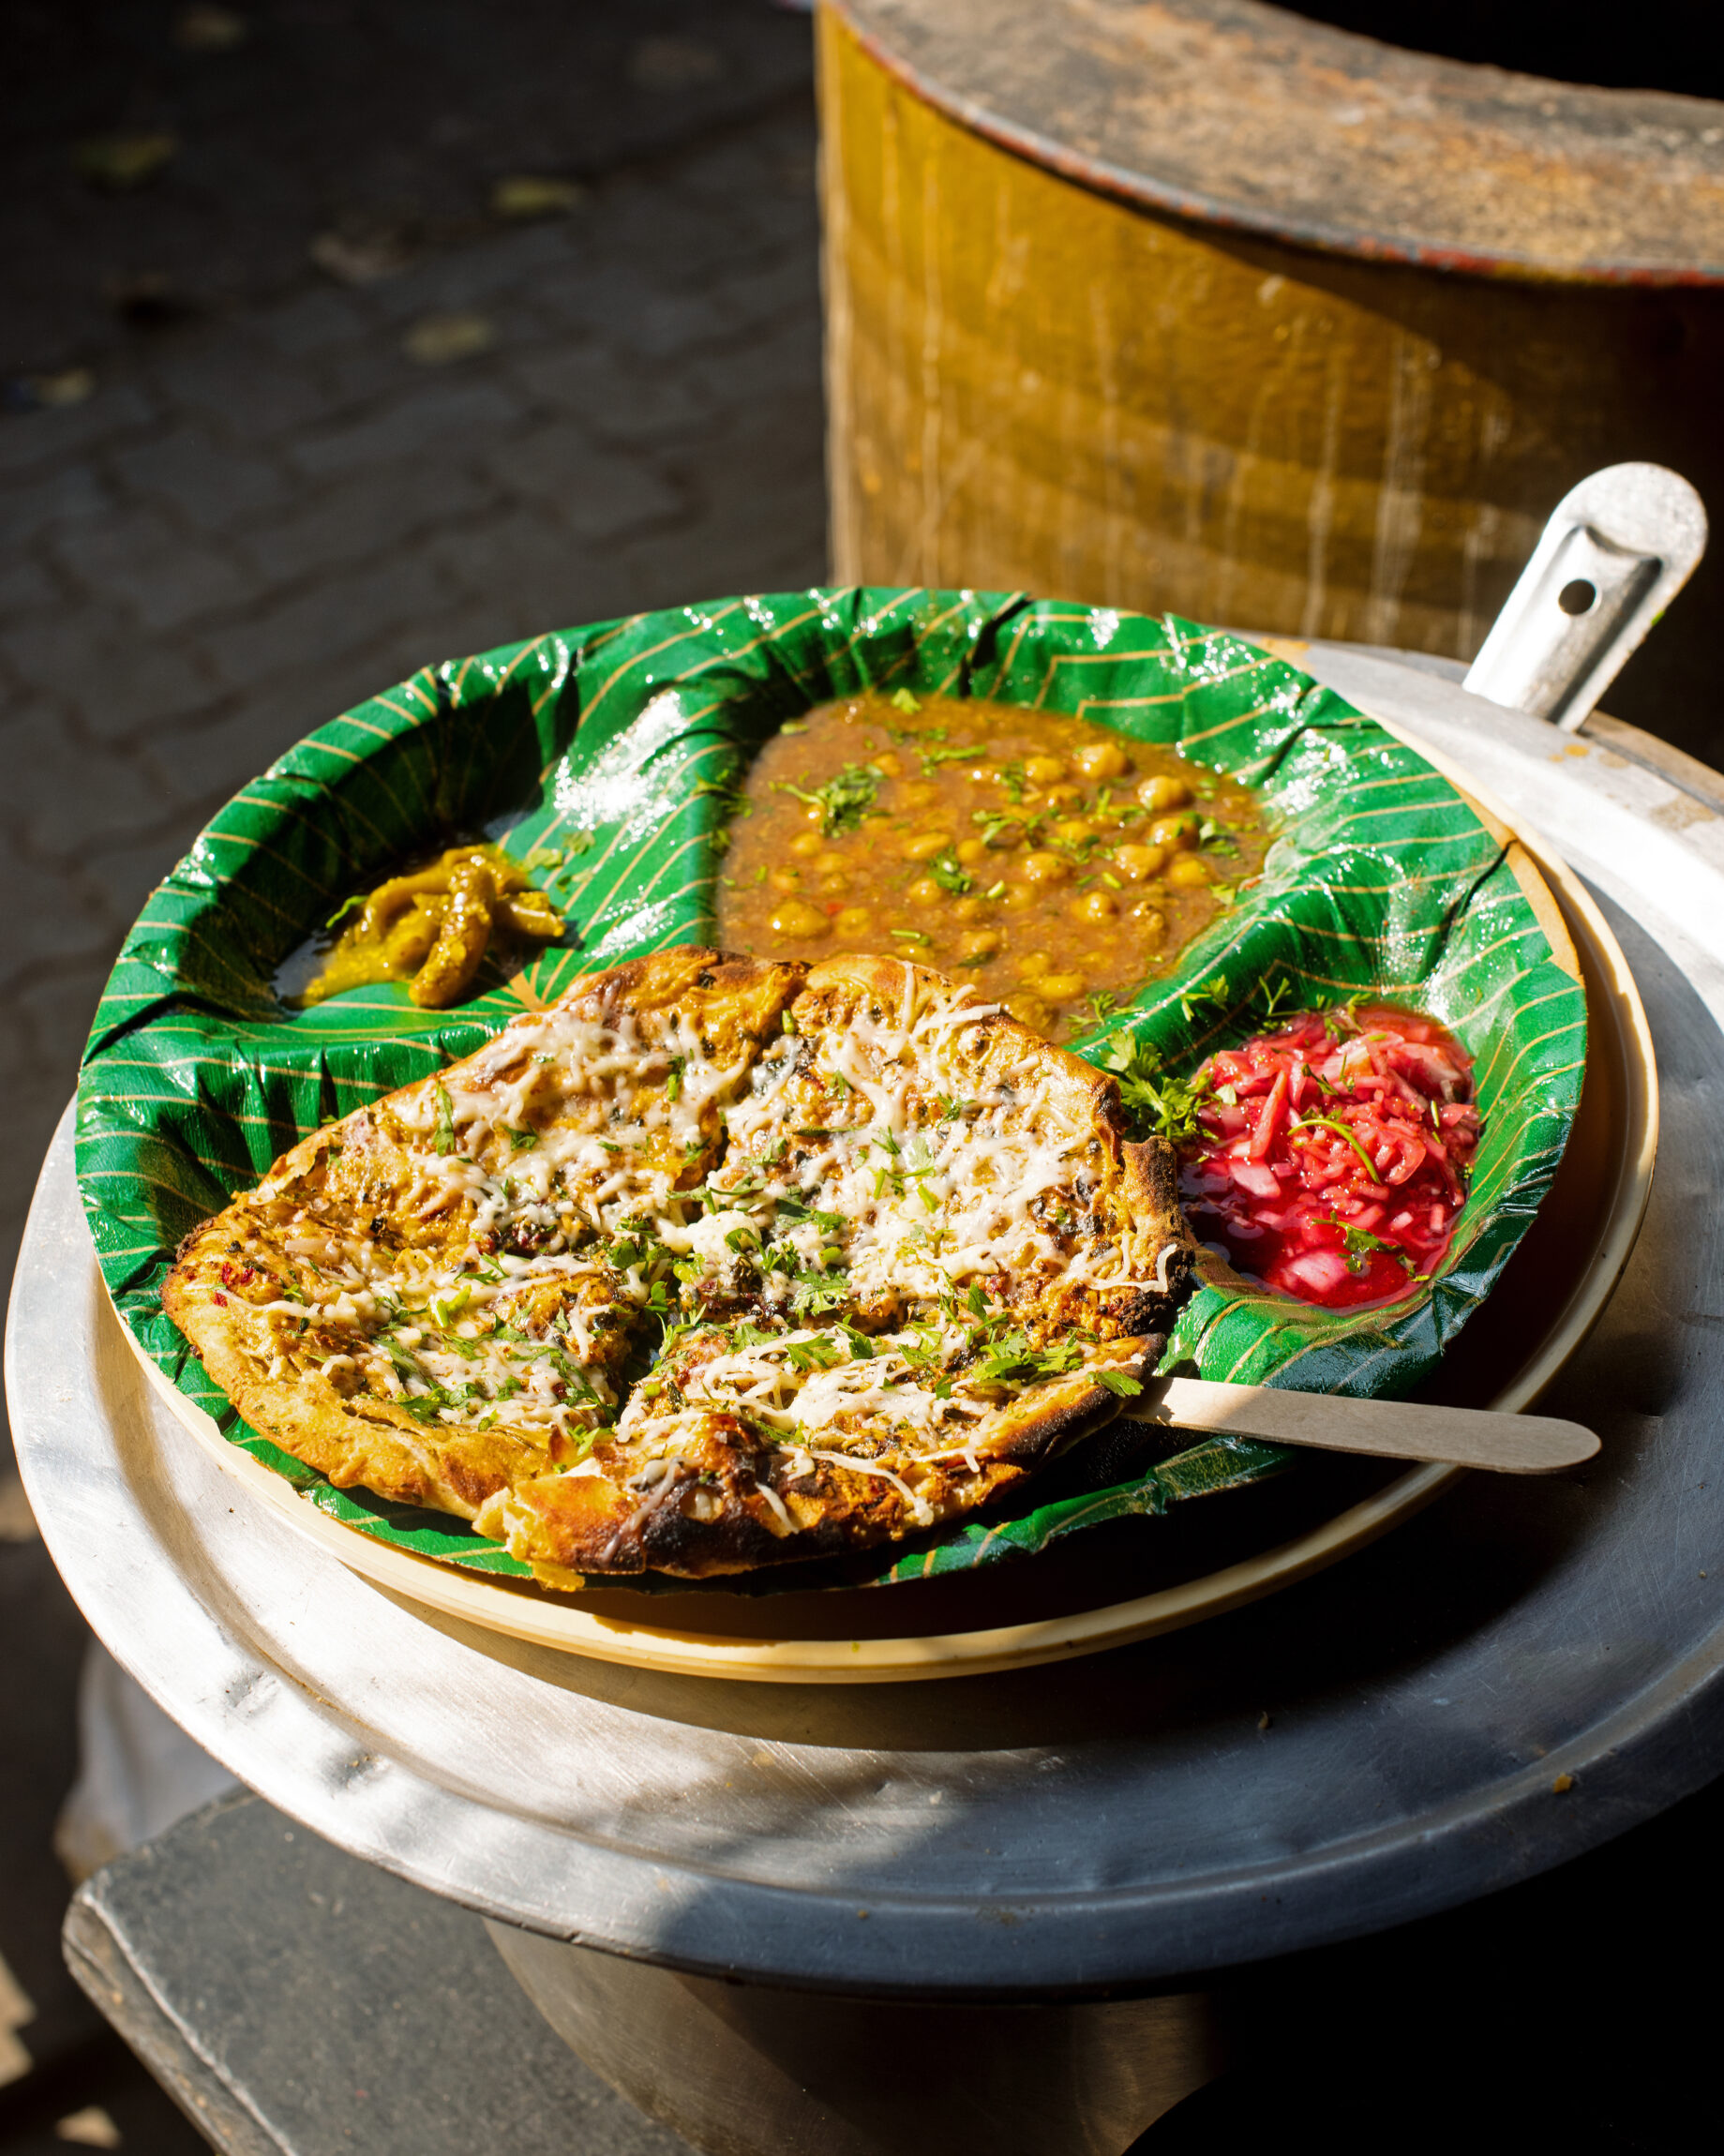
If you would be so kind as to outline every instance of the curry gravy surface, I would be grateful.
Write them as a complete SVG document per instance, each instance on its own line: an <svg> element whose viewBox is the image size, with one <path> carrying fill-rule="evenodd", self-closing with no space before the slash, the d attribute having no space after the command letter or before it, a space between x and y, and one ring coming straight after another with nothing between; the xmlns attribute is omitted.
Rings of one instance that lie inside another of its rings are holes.
<svg viewBox="0 0 1724 2156"><path fill-rule="evenodd" d="M1272 838L1250 789L1176 753L1062 714L980 700L909 696L871 694L817 707L770 740L749 770L720 870L717 935L724 947L813 962L844 951L898 954L975 984L1026 1024L1057 1041L1083 1033L1171 961L1259 869Z"/></svg>

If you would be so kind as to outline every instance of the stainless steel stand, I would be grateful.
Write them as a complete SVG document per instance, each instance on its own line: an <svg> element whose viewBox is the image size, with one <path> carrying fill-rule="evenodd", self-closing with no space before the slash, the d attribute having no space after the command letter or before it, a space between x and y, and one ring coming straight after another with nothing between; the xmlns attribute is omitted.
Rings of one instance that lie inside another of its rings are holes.
<svg viewBox="0 0 1724 2156"><path fill-rule="evenodd" d="M99 1293L63 1130L45 1167L9 1315L8 1377L22 1466L43 1534L81 1606L115 1655L197 1740L275 1804L337 1844L496 1921L505 1958L555 2025L603 2074L709 2149L868 2149L980 2140L941 2104L989 2105L984 2136L1000 2148L1117 2149L1206 2066L1201 1995L1213 1972L1398 1924L1548 1869L1672 1804L1724 1769L1724 1480L1716 1468L1724 1356L1724 830L1717 780L1623 728L1567 735L1466 695L1439 669L1318 646L1301 663L1466 766L1590 879L1633 962L1658 1047L1666 1130L1648 1224L1617 1295L1549 1402L1601 1431L1598 1467L1556 1485L1477 1476L1411 1526L1295 1591L1207 1625L1054 1669L870 1692L701 1683L576 1660L430 1618L366 1584L248 1499L151 1398Z"/></svg>

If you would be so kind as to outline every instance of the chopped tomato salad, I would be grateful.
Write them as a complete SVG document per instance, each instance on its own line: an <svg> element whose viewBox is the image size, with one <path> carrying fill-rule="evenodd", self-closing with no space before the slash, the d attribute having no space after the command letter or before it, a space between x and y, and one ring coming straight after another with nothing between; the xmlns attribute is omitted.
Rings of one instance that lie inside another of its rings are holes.
<svg viewBox="0 0 1724 2156"><path fill-rule="evenodd" d="M1197 1076L1197 1133L1181 1148L1181 1197L1194 1234L1224 1249L1236 1269L1301 1300L1334 1309L1396 1300L1430 1277L1448 1249L1481 1130L1469 1058L1445 1028L1429 1019L1382 1004L1299 1016L1283 1027L1211 1056Z"/></svg>

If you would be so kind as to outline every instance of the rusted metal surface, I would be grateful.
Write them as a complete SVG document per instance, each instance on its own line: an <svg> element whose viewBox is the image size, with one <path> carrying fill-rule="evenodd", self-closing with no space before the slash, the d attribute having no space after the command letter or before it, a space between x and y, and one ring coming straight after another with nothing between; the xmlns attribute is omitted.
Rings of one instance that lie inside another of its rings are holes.
<svg viewBox="0 0 1724 2156"><path fill-rule="evenodd" d="M1591 88L1403 51L1250 0L826 0L888 70L965 125L1055 171L1132 202L1223 226L1359 256L1516 277L1654 286L1724 282L1724 103L1660 92Z"/></svg>
<svg viewBox="0 0 1724 2156"><path fill-rule="evenodd" d="M829 4L821 26L829 436L834 571L846 580L1021 589L1307 636L1395 644L1471 661L1556 503L1591 471L1628 461L1683 472L1716 512L1724 500L1724 284L1706 283L1695 258L1665 285L1583 279L1551 255L1537 276L1460 274L1395 253L1387 226L1359 237L1352 252L1239 230L1070 177L1098 141L1135 127L1171 163L1188 123L1171 111L1163 131L1142 117L1143 100L1161 95L1121 68L1118 112L1102 111L1108 84L1088 43L1093 22L1172 20L1161 0L1149 7L1060 0L1039 9L953 0L938 21L923 0L843 0L907 41L887 53ZM1619 714L1702 756L1723 760L1712 623L1724 605L1724 550L1707 561L1611 692ZM1292 144L1325 133L1299 111L1305 78L1297 67L1283 79L1284 108L1273 124L1248 106L1229 127L1234 166L1293 201L1299 181ZM1073 135L1041 155L959 116L954 78L973 108L989 82ZM1659 106L1720 117L1724 106L1546 85L1552 98ZM936 97L910 84L929 52L966 54ZM1370 44L1256 7L1252 17L1376 54ZM1412 55L1385 55L1418 68L1508 82L1511 78ZM1063 83L1081 78L1093 92L1091 106L1062 113ZM1287 170L1261 146L1285 146Z"/></svg>

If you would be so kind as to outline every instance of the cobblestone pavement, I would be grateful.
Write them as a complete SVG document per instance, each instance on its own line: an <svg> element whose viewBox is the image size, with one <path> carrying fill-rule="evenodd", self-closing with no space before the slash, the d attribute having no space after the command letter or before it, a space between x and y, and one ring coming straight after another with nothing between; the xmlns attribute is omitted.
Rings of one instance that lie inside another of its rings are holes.
<svg viewBox="0 0 1724 2156"><path fill-rule="evenodd" d="M7 10L22 126L0 150L0 261L9 296L0 439L0 1067L12 1132L0 1171L0 1264L8 1281L25 1205L115 949L149 891L218 805L305 731L423 664L547 628L720 592L815 581L825 569L811 44L807 20L757 0L277 0L237 19L250 35L223 50L223 9L46 5ZM0 1772L0 1948L37 2013L17 2034L37 2061L89 2040L90 2022L59 1969L54 1937L63 1893L46 1834L70 1771L69 1686L82 1634L31 1533L15 1479L0 1467L0 1589L33 1658L25 1744ZM113 127L176 135L177 154L148 186L102 195L76 177L71 144ZM520 173L579 183L567 213L515 222L489 207L495 182Z"/></svg>

